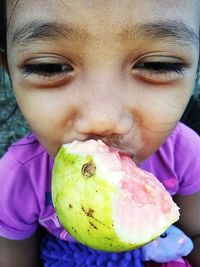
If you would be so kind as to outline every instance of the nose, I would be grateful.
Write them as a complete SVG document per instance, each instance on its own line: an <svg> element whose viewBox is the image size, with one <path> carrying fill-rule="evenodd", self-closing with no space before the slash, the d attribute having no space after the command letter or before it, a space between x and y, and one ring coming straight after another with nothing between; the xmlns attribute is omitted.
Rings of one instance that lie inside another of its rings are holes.
<svg viewBox="0 0 200 267"><path fill-rule="evenodd" d="M76 122L76 130L80 133L89 136L100 136L123 135L128 134L132 126L132 117L130 113L124 106L121 101L117 100L116 97L104 96L106 97L99 96L95 98L93 94L93 99L88 101L84 106L81 113L78 118Z"/></svg>

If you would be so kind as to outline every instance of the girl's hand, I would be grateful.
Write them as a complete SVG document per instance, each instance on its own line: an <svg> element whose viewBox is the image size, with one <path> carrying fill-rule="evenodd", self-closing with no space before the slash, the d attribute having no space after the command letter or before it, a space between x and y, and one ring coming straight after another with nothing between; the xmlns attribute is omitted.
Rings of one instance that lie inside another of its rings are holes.
<svg viewBox="0 0 200 267"><path fill-rule="evenodd" d="M0 266L3 267L33 267L39 266L38 262L37 247L37 236L35 233L34 235L27 239L23 240L10 240L0 237Z"/></svg>

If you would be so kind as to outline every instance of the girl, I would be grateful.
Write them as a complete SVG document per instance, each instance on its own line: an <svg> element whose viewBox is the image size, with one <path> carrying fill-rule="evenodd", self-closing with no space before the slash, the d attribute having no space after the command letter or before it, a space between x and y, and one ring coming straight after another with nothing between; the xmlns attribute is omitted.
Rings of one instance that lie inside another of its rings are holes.
<svg viewBox="0 0 200 267"><path fill-rule="evenodd" d="M0 31L1 63L9 74L18 104L33 133L27 136L11 146L0 162L0 186L1 190L0 205L0 267L37 267L37 228L39 224L45 227L50 233L69 242L71 238L58 221L50 199L51 193L51 174L54 158L62 144L76 140L101 139L110 146L116 148L121 152L131 155L134 161L142 168L153 173L165 186L179 206L181 214L178 226L193 239L194 249L188 258L193 267L200 267L200 169L200 139L194 132L179 122L193 90L197 71L199 52L200 0L153 0L149 1L83 0L39 0L35 1L23 0L0 0ZM189 263L182 260L184 267Z"/></svg>

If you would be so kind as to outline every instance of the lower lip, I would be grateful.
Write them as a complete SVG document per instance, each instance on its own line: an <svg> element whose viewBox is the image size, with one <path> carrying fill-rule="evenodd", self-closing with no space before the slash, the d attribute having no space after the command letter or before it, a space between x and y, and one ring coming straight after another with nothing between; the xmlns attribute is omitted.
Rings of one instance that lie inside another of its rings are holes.
<svg viewBox="0 0 200 267"><path fill-rule="evenodd" d="M134 153L127 151L123 151L116 148L114 148L112 149L118 152L120 156L123 156L130 157L134 160L136 157Z"/></svg>

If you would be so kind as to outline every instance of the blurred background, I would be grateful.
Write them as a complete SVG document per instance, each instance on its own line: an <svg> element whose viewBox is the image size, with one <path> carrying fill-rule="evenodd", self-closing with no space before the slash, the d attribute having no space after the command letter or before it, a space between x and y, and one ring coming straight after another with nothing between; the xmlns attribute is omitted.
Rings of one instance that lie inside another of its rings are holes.
<svg viewBox="0 0 200 267"><path fill-rule="evenodd" d="M19 109L16 103L15 98L12 91L12 86L7 75L3 75L3 79L1 79L0 84L0 157L5 153L9 145L19 139L25 135L30 132L30 130ZM194 94L191 98L186 110L182 117L181 121L193 129L200 135L200 72L199 70L195 89ZM4 73L2 69L0 69L0 73Z"/></svg>
<svg viewBox="0 0 200 267"><path fill-rule="evenodd" d="M14 97L12 89L12 86L7 75L0 75L0 77L2 76L3 78L0 82L0 157L5 153L9 145L19 139L25 135L30 131L28 126L21 113L16 103L15 97ZM2 69L0 69L0 73L3 73Z"/></svg>

